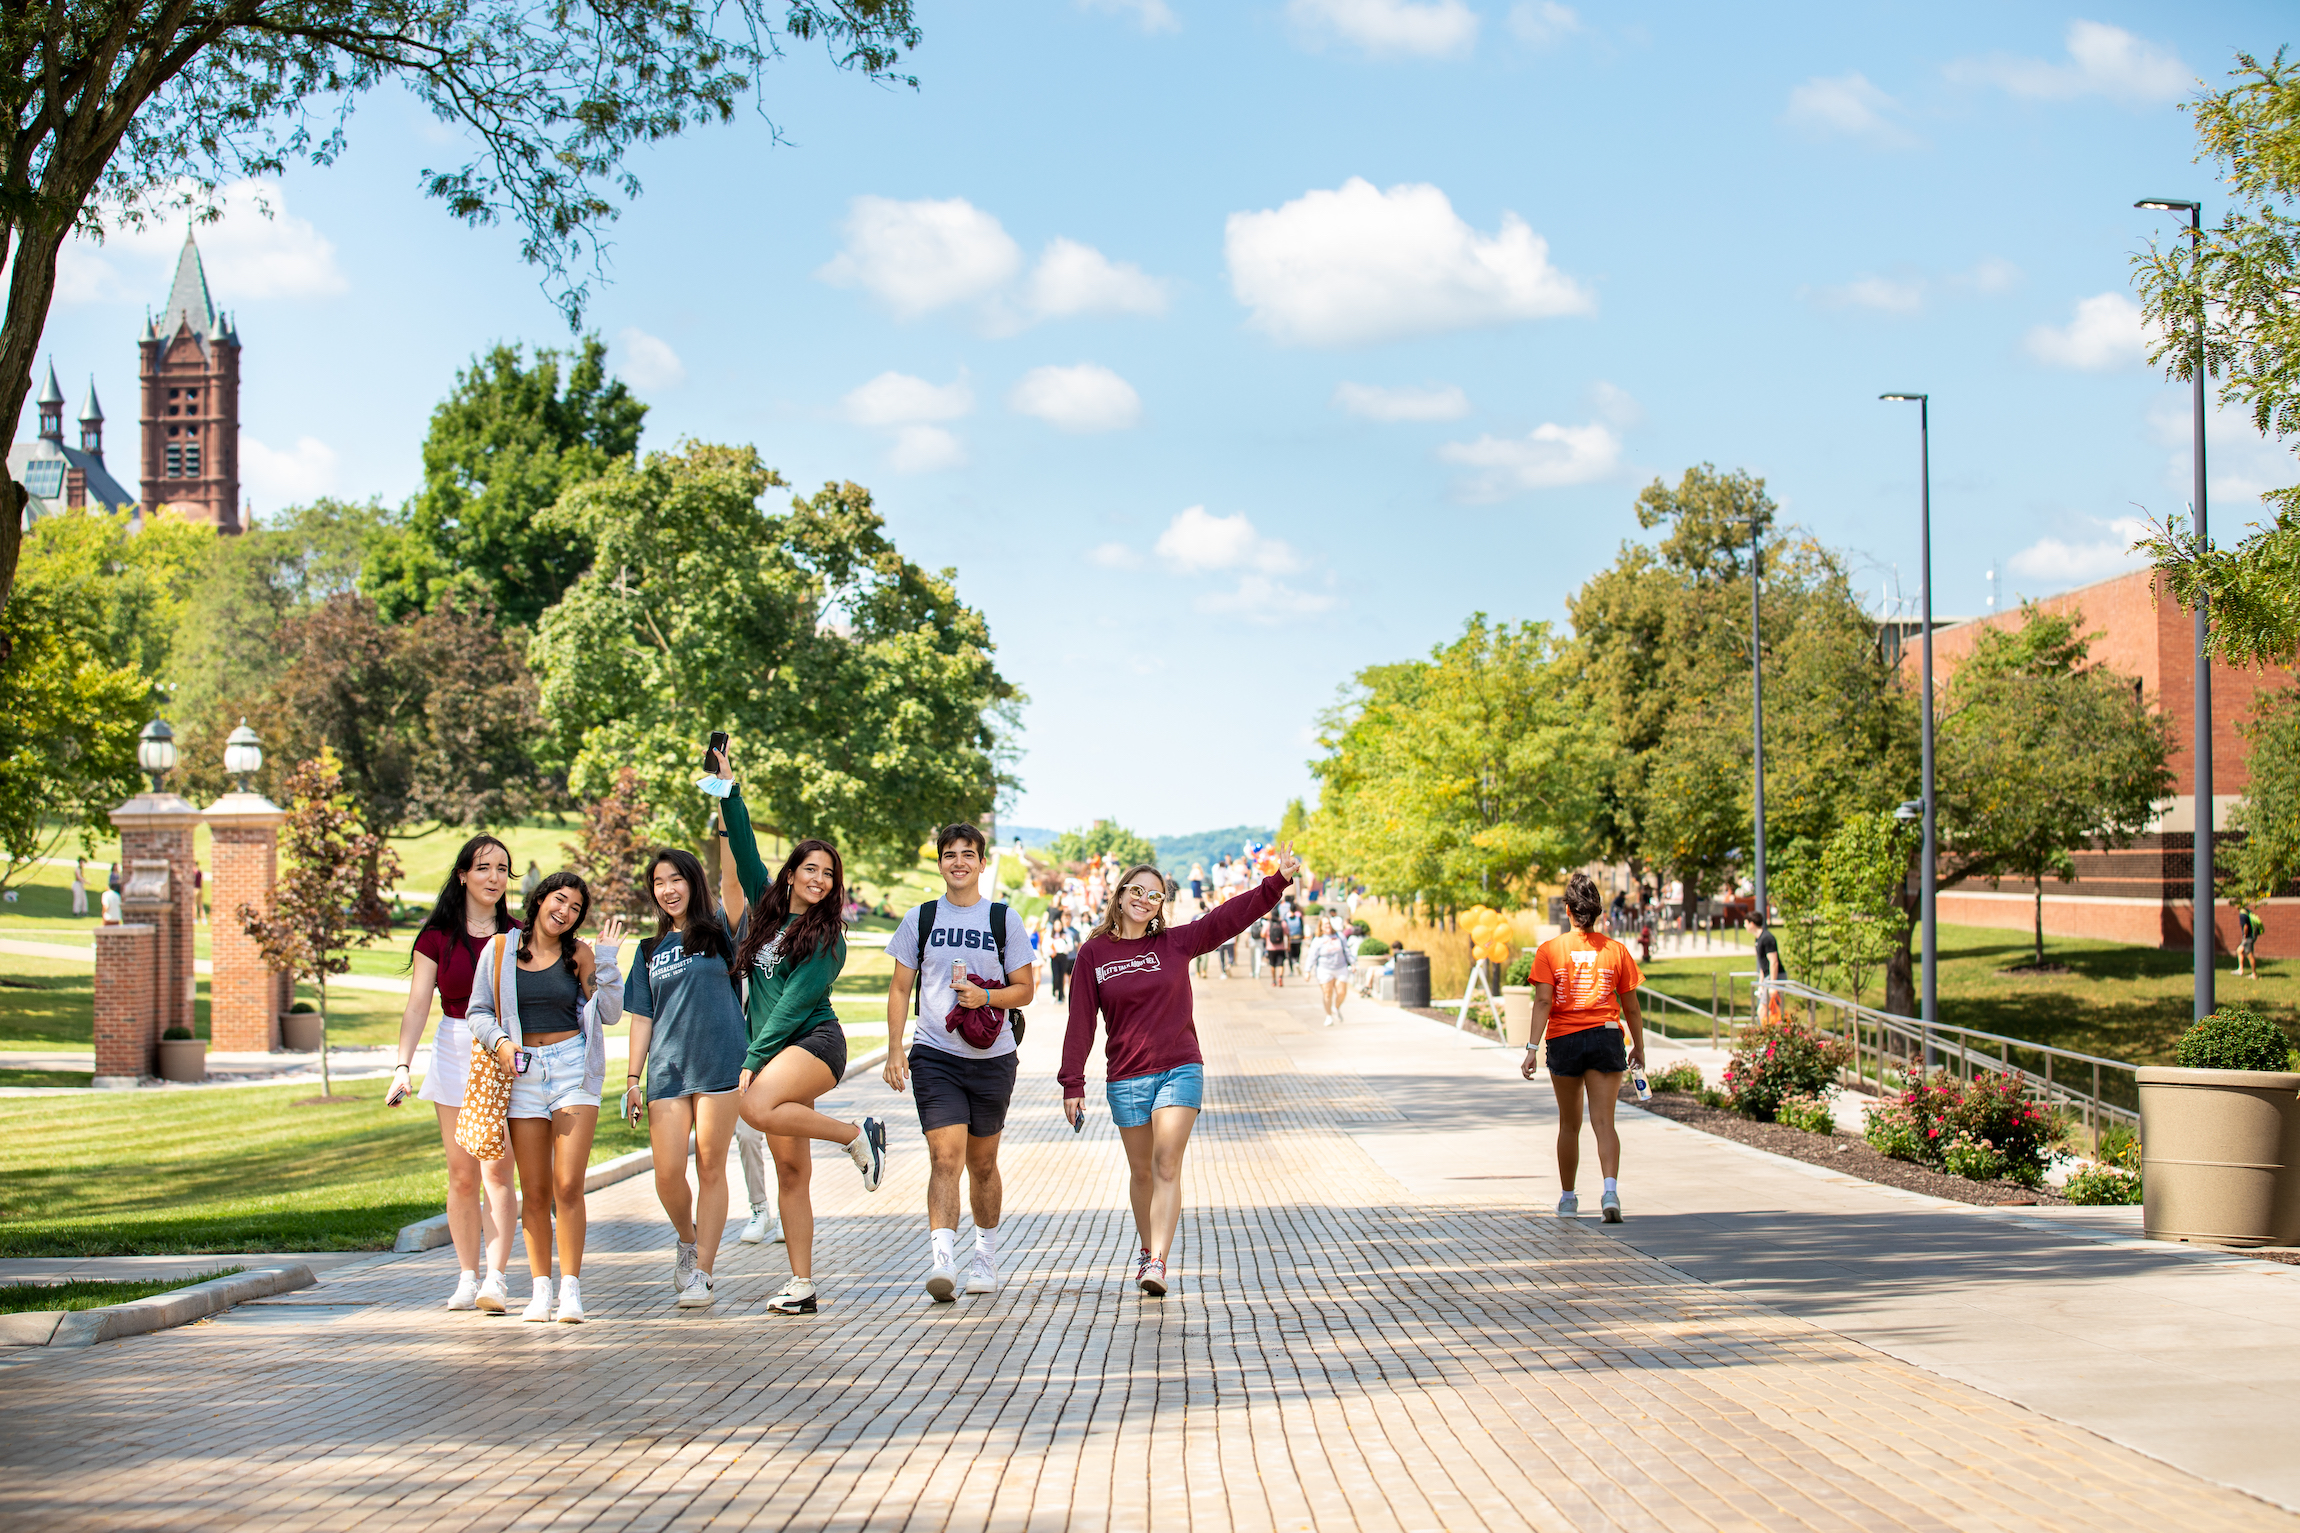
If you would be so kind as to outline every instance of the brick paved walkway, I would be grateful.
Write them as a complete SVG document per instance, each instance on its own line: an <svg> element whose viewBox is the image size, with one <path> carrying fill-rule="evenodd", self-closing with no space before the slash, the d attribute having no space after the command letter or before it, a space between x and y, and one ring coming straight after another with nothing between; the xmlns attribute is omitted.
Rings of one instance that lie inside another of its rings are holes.
<svg viewBox="0 0 2300 1533"><path fill-rule="evenodd" d="M715 1312L672 1310L667 1235L645 1178L595 1196L584 1327L539 1326L438 1310L453 1269L445 1250L334 1275L321 1287L196 1326L8 1369L0 1523L42 1527L793 1528L2279 1528L2296 1520L2262 1503L1691 1279L1587 1225L1528 1215L1522 1183L1466 1180L1461 1198L1416 1206L1343 1130L1397 1117L1361 1080L1318 1070L1307 996L1215 981L1201 988L1212 1098L1195 1140L1176 1298L1146 1302L1122 1284L1132 1246L1118 1145L1100 1106L1083 1142L1060 1125L1051 1084L1054 1017L1042 1017L1009 1136L1006 1291L935 1308L921 1294L923 1155L904 1124L886 1190L866 1198L843 1157L817 1160L824 1312L806 1320L761 1312L783 1275L779 1247L727 1247ZM892 1101L874 1077L845 1089L847 1103Z"/></svg>

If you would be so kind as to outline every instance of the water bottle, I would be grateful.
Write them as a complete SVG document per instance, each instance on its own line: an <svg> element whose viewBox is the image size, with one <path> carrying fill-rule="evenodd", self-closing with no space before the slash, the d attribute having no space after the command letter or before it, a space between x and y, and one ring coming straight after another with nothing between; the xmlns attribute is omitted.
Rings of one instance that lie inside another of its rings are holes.
<svg viewBox="0 0 2300 1533"><path fill-rule="evenodd" d="M1631 1067L1631 1077L1638 1099L1641 1103L1651 1101L1652 1093L1645 1071L1641 1065L1633 1061Z"/></svg>

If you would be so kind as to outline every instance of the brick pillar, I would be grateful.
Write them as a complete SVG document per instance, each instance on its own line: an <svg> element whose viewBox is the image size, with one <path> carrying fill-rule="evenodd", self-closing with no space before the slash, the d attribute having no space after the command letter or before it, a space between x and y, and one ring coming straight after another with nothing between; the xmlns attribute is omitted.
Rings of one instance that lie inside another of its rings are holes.
<svg viewBox="0 0 2300 1533"><path fill-rule="evenodd" d="M99 1087L132 1087L154 1072L157 1033L152 993L158 957L158 930L152 923L134 923L99 927L95 936L94 1007L95 1085Z"/></svg>
<svg viewBox="0 0 2300 1533"><path fill-rule="evenodd" d="M153 998L157 1030L173 1025L192 1026L194 1015L195 860L193 853L193 830L200 821L199 811L174 793L141 793L110 813L122 837L122 862L132 869L138 862L161 862L167 864L167 921L156 921L160 946L156 971L161 978Z"/></svg>
<svg viewBox="0 0 2300 1533"><path fill-rule="evenodd" d="M285 976L272 972L240 922L239 911L243 903L267 914L272 910L277 864L277 831L285 812L257 793L232 793L214 803L201 816L210 827L211 1049L272 1052L280 1046L278 1016L286 1009Z"/></svg>

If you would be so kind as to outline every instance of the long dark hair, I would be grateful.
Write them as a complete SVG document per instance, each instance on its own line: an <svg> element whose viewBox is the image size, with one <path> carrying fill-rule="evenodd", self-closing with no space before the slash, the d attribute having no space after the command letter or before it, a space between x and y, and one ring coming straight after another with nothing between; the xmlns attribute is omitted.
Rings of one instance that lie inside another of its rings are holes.
<svg viewBox="0 0 2300 1533"><path fill-rule="evenodd" d="M1593 880L1585 872L1575 872L1568 880L1563 891L1563 902L1575 926L1584 933L1590 933L1603 910L1603 899Z"/></svg>
<svg viewBox="0 0 2300 1533"><path fill-rule="evenodd" d="M781 960L796 965L843 936L846 895L841 856L830 842L810 838L794 846L772 883L750 910L747 930L732 972L747 976L768 943L788 922L789 931L780 949ZM790 916L790 890L796 871L809 854L819 850L829 857L832 867L832 889L792 922Z"/></svg>
<svg viewBox="0 0 2300 1533"><path fill-rule="evenodd" d="M591 903L591 894L585 881L575 873L563 870L544 877L524 903L517 958L523 962L532 955L539 913L545 900L553 893L564 888L574 888L581 901L575 922L561 941L560 964L571 974L579 974L575 959L576 937L588 916Z"/></svg>
<svg viewBox="0 0 2300 1533"><path fill-rule="evenodd" d="M424 934L434 930L445 932L453 943L466 940L467 920L462 876L470 873L480 852L490 846L503 852L507 873L511 866L511 855L503 841L486 832L472 837L462 846L439 896L417 935L418 942ZM510 930L514 925L507 901L508 879L505 896L499 896L495 909L495 924L498 933ZM413 956L411 949L409 964L411 969Z"/></svg>
<svg viewBox="0 0 2300 1533"><path fill-rule="evenodd" d="M687 923L682 935L682 950L689 954L718 956L728 963L730 976L738 972L733 965L734 947L711 899L704 871L697 857L681 848L669 847L656 850L642 875L641 886L653 904L653 872L667 862L689 887ZM657 944L672 932L672 921L657 902L658 917Z"/></svg>

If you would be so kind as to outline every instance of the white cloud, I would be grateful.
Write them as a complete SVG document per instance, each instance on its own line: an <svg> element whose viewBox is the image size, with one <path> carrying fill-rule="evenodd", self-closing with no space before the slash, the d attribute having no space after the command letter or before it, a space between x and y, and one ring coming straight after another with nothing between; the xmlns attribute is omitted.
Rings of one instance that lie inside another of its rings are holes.
<svg viewBox="0 0 2300 1533"><path fill-rule="evenodd" d="M1087 557L1090 562L1100 567L1110 569L1129 569L1139 567L1143 561L1136 551L1124 544L1116 542L1105 542L1090 550Z"/></svg>
<svg viewBox="0 0 2300 1533"><path fill-rule="evenodd" d="M1353 416L1384 422L1453 420L1469 415L1472 406L1464 390L1457 385L1394 388L1345 382L1338 384L1331 403Z"/></svg>
<svg viewBox="0 0 2300 1533"><path fill-rule="evenodd" d="M2077 541L2046 537L2013 555L2006 564L2013 576L2057 587L2083 585L2145 564L2147 555L2133 551L2131 545L2148 531L2140 518L2121 518L2095 524L2109 532L2107 537Z"/></svg>
<svg viewBox="0 0 2300 1533"><path fill-rule="evenodd" d="M1584 25L1576 10L1552 0L1521 0L1509 12L1509 28L1521 41L1536 47L1546 47L1584 29Z"/></svg>
<svg viewBox="0 0 2300 1533"><path fill-rule="evenodd" d="M1313 45L1334 39L1349 43L1372 55L1456 56L1467 52L1474 44L1480 24L1479 16L1461 0L1289 0L1287 16Z"/></svg>
<svg viewBox="0 0 2300 1533"><path fill-rule="evenodd" d="M2292 449L2257 432L2246 406L2225 407L2209 402L2206 424L2208 516L2218 542L2231 544L2229 515L2248 515L2257 509L2252 503L2267 490L2292 486L2300 477ZM2167 449L2162 482L2176 498L2170 503L2184 512L2191 499L2193 483L2192 445L2193 433L2192 392L2183 383L2162 392L2148 410L2150 436Z"/></svg>
<svg viewBox="0 0 2300 1533"><path fill-rule="evenodd" d="M1293 550L1283 541L1263 536L1242 512L1225 517L1211 516L1202 505L1190 507L1178 514L1158 538L1153 548L1160 559L1182 574L1244 569L1275 575L1293 570L1299 562Z"/></svg>
<svg viewBox="0 0 2300 1533"><path fill-rule="evenodd" d="M1445 192L1430 184L1402 184L1383 191L1355 176L1337 190L1315 190L1274 210L1235 213L1227 220L1225 253L1234 296L1251 311L1250 323L1284 343L1344 345L1591 311L1593 297L1549 263L1547 243L1513 213L1504 213L1498 233L1482 236L1457 215Z"/></svg>
<svg viewBox="0 0 2300 1533"><path fill-rule="evenodd" d="M1131 17L1145 34L1179 31L1181 23L1163 0L1078 0L1079 9Z"/></svg>
<svg viewBox="0 0 2300 1533"><path fill-rule="evenodd" d="M278 183L251 179L227 183L218 194L219 219L193 228L212 299L221 306L250 301L327 297L347 291L350 285L337 263L335 249L310 220L290 214ZM57 300L68 304L135 300L156 309L165 301L185 237L187 219L167 216L138 228L118 227L100 246L78 237L66 242L59 255Z"/></svg>
<svg viewBox="0 0 2300 1533"><path fill-rule="evenodd" d="M921 473L963 466L967 461L965 446L955 434L940 427L928 425L905 425L898 430L888 461L896 471L908 473Z"/></svg>
<svg viewBox="0 0 2300 1533"><path fill-rule="evenodd" d="M1141 398L1129 383L1112 370L1089 362L1070 366L1042 366L1027 372L1008 395L1009 408L1074 433L1094 433L1128 428L1140 423Z"/></svg>
<svg viewBox="0 0 2300 1533"><path fill-rule="evenodd" d="M1329 595L1304 592L1263 575L1247 575L1230 591L1202 593L1194 604L1201 612L1236 615L1263 625L1273 625L1286 619L1314 615L1334 608L1337 599Z"/></svg>
<svg viewBox="0 0 2300 1533"><path fill-rule="evenodd" d="M836 286L861 288L877 297L902 318L913 318L953 304L985 297L1014 277L1022 263L1021 250L996 218L961 198L902 201L868 195L855 198L845 225L846 245L839 255L816 271L817 277Z"/></svg>
<svg viewBox="0 0 2300 1533"><path fill-rule="evenodd" d="M2109 292L2077 301L2072 321L2065 327L2037 326L2029 331L2024 347L2034 358L2053 366L2083 370L2104 371L2137 365L2146 359L2146 332L2140 307L2121 293Z"/></svg>
<svg viewBox="0 0 2300 1533"><path fill-rule="evenodd" d="M337 486L338 455L330 445L311 436L299 437L291 449L273 449L243 430L239 446L241 481L252 497L270 508L296 504L332 492Z"/></svg>
<svg viewBox="0 0 2300 1533"><path fill-rule="evenodd" d="M1521 492L1579 484L1606 477L1619 468L1623 443L1613 430L1600 422L1575 427L1545 422L1523 437L1503 438L1487 435L1469 442L1445 444L1438 454L1444 461L1483 471L1466 479L1459 488L1460 498L1473 502L1493 502Z"/></svg>
<svg viewBox="0 0 2300 1533"><path fill-rule="evenodd" d="M933 385L924 379L890 370L877 376L847 394L841 401L846 418L859 425L896 426L961 418L971 412L974 398L963 376L949 385Z"/></svg>
<svg viewBox="0 0 2300 1533"><path fill-rule="evenodd" d="M1130 313L1152 315L1162 313L1167 305L1167 284L1131 264L1114 262L1093 247L1062 236L1048 242L1029 280L1028 306L1037 316L1056 317L1093 313Z"/></svg>
<svg viewBox="0 0 2300 1533"><path fill-rule="evenodd" d="M1780 121L1816 136L1857 136L1896 145L1913 143L1915 139L1886 115L1898 109L1898 103L1859 72L1833 77L1814 77L1792 88Z"/></svg>
<svg viewBox="0 0 2300 1533"><path fill-rule="evenodd" d="M1872 275L1857 278L1848 283L1819 289L1815 295L1824 306L1865 308L1894 313L1911 313L1922 308L1926 286L1922 279L1886 278Z"/></svg>
<svg viewBox="0 0 2300 1533"><path fill-rule="evenodd" d="M668 343L636 327L628 327L619 332L618 339L623 355L619 370L630 383L642 389L669 388L685 381L686 371L682 361Z"/></svg>
<svg viewBox="0 0 2300 1533"><path fill-rule="evenodd" d="M2040 100L2065 100L2095 94L2137 105L2177 101L2197 83L2193 72L2170 50L2103 23L2075 19L2066 32L2067 61L2063 63L1998 54L1952 62L1945 71L1954 83L1994 86L2016 96Z"/></svg>
<svg viewBox="0 0 2300 1533"><path fill-rule="evenodd" d="M1626 429L1640 424L1644 418L1643 408L1627 391L1600 379L1590 387L1590 399L1597 413L1616 428Z"/></svg>

